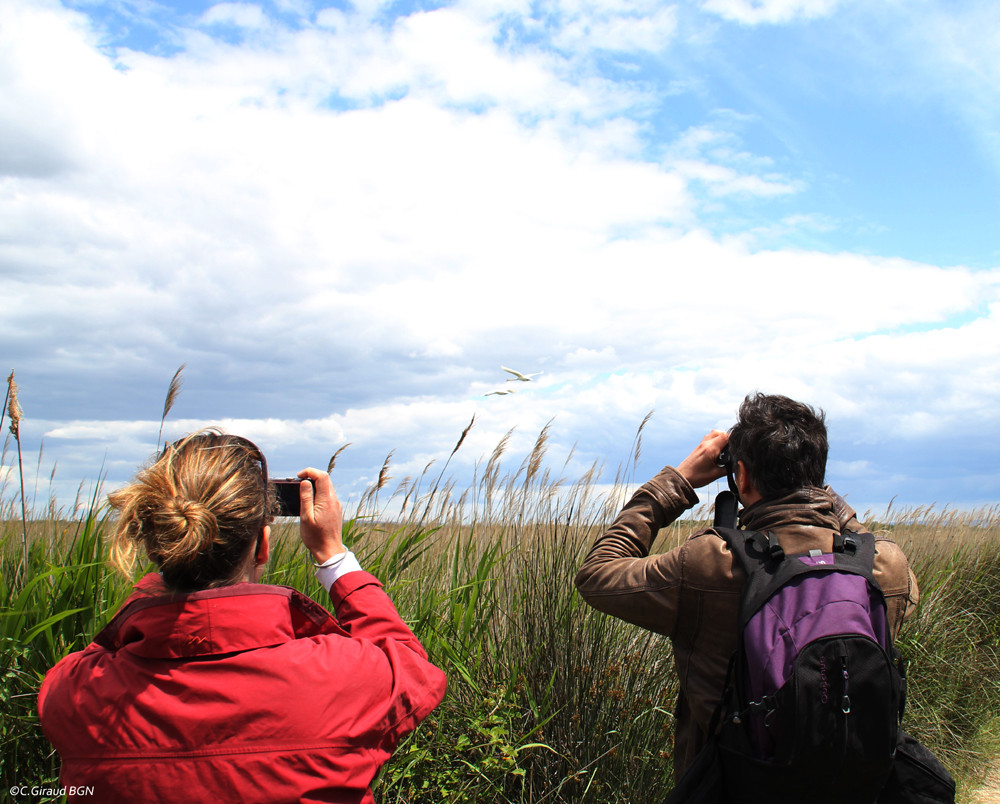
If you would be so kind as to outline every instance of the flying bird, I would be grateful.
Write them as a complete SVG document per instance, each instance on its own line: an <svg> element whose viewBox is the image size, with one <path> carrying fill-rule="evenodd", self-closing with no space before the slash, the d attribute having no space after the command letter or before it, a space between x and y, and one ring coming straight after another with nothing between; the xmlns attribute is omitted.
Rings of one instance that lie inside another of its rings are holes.
<svg viewBox="0 0 1000 804"><path fill-rule="evenodd" d="M495 390L484 394L484 396L495 395L504 395L516 393L516 389L503 389L499 390Z"/></svg>
<svg viewBox="0 0 1000 804"><path fill-rule="evenodd" d="M501 366L502 370L515 376L507 380L508 382L519 381L524 382L528 382L532 381L532 378L539 375L544 372L538 372L530 374L525 374L507 367L505 366Z"/></svg>

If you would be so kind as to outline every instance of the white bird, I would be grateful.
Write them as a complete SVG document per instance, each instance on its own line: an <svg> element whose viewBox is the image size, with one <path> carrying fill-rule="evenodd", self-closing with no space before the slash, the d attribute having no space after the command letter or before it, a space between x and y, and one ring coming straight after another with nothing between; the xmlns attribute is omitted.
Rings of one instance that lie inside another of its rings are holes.
<svg viewBox="0 0 1000 804"><path fill-rule="evenodd" d="M502 370L515 376L507 381L510 382L515 381L528 382L532 381L532 378L539 375L544 372L538 372L530 374L524 374L518 371L512 369L505 366L501 366Z"/></svg>
<svg viewBox="0 0 1000 804"><path fill-rule="evenodd" d="M514 389L504 389L500 390L495 390L491 392L484 394L484 396L495 395L503 395L512 394L518 392Z"/></svg>

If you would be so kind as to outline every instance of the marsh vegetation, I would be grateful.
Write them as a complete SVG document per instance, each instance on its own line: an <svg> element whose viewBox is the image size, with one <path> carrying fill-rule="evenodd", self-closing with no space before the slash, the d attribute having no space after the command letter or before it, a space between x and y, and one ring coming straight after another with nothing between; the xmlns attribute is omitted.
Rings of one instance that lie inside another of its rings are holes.
<svg viewBox="0 0 1000 804"><path fill-rule="evenodd" d="M669 641L597 613L579 599L571 581L592 541L616 513L634 479L621 470L612 484L599 485L599 466L573 479L547 465L547 429L523 462L506 461L506 439L477 465L474 480L460 490L442 469L392 483L387 462L377 480L349 514L346 537L365 567L382 580L401 613L450 679L445 702L398 749L374 786L379 802L656 802L671 788L672 712L677 691ZM898 645L909 664L909 699L905 726L943 758L966 790L985 769L996 742L1000 702L1000 506L969 512L936 508L890 511L866 522L870 529L889 532L907 551L921 586L922 601L916 617L904 627ZM110 522L98 491L78 516L65 516L50 503L22 523L17 483L7 482L0 511L0 649L4 668L0 691L0 790L15 784L41 784L58 777L58 761L38 727L34 698L45 671L65 654L85 647L128 595L131 584L105 565ZM323 599L291 522L277 528L266 582L291 585ZM711 517L709 509L700 509L661 532L653 550L667 550Z"/></svg>

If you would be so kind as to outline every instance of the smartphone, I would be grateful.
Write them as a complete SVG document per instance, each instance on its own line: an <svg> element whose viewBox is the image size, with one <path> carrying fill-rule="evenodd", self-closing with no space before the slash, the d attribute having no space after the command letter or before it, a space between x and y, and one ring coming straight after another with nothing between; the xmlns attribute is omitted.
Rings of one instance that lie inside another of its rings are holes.
<svg viewBox="0 0 1000 804"><path fill-rule="evenodd" d="M274 479L269 482L273 487L278 503L278 516L295 517L300 517L300 485L303 481L300 477ZM304 482L313 482L308 479Z"/></svg>

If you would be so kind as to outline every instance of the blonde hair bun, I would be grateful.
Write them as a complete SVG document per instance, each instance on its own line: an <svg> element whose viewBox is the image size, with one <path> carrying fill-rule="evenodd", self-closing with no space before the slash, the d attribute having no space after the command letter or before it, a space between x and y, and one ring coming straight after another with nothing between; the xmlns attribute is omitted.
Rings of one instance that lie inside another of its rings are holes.
<svg viewBox="0 0 1000 804"><path fill-rule="evenodd" d="M201 502L183 499L176 497L167 501L161 510L153 514L154 529L162 535L159 543L163 548L156 551L157 555L150 554L163 571L178 567L198 558L199 554L209 550L220 534L217 517Z"/></svg>

